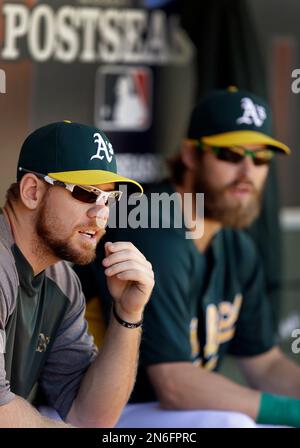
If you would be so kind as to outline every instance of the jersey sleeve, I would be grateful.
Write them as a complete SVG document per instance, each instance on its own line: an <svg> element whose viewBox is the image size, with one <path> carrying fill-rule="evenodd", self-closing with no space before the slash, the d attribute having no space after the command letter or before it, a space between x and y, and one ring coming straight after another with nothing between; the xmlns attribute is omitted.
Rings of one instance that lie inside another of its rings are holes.
<svg viewBox="0 0 300 448"><path fill-rule="evenodd" d="M253 356L261 354L271 349L276 343L273 319L270 302L267 296L264 273L261 261L251 240L246 235L243 244L243 254L239 254L239 259L245 262L240 262L241 270L241 283L243 286L243 302L237 323L235 335L230 345L229 352L234 355L239 356Z"/></svg>
<svg viewBox="0 0 300 448"><path fill-rule="evenodd" d="M7 379L5 364L6 340L6 333L5 328L9 318L15 308L18 283L17 275L14 266L14 261L11 254L7 248L0 241L0 406L7 404L16 397L15 395L11 390L9 381Z"/></svg>
<svg viewBox="0 0 300 448"><path fill-rule="evenodd" d="M88 334L86 321L84 316L85 312L85 300L76 274L72 270L73 284L72 295L69 308L63 321L59 329L43 370L40 379L40 386L48 405L56 409L63 419L66 417L77 394L83 377L86 371L97 355L97 350L92 337Z"/></svg>
<svg viewBox="0 0 300 448"><path fill-rule="evenodd" d="M7 404L14 399L15 395L11 392L10 388L10 384L6 377L5 362L5 350L6 340L5 325L9 315L8 305L0 285L0 406Z"/></svg>

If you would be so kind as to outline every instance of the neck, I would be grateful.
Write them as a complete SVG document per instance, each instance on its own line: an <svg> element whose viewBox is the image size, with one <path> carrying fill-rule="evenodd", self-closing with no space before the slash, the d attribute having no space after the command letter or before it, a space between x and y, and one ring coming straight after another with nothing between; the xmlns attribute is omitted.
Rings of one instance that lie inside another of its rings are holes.
<svg viewBox="0 0 300 448"><path fill-rule="evenodd" d="M195 243L197 247L200 252L204 253L211 243L213 238L219 231L222 227L220 223L219 222L207 219L204 219L204 232L202 237L197 240L195 240Z"/></svg>
<svg viewBox="0 0 300 448"><path fill-rule="evenodd" d="M51 265L55 263L59 260L51 254L49 254L49 251L44 245L36 233L35 226L35 222L32 218L33 212L25 210L19 210L22 205L16 204L12 205L7 202L2 210L9 224L16 244L33 269L34 275L37 275Z"/></svg>
<svg viewBox="0 0 300 448"><path fill-rule="evenodd" d="M221 223L204 217L199 216L198 209L197 211L196 193L193 192L193 183L191 177L186 173L183 179L182 184L175 186L176 191L181 194L182 199L182 203L184 203L184 194L186 193L193 194L191 204L191 208L188 209L185 204L183 212L184 214L185 222L190 221L192 216L192 230L196 229L200 229L204 227L203 234L198 237L193 238L193 241L197 248L200 252L204 253L210 245L214 236L222 227Z"/></svg>

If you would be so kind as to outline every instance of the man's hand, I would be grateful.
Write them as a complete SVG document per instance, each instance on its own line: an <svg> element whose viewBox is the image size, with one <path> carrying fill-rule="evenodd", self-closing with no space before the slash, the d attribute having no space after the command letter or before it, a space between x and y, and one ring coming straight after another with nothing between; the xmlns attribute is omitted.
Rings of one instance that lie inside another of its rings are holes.
<svg viewBox="0 0 300 448"><path fill-rule="evenodd" d="M122 318L131 322L140 320L144 308L150 297L154 284L154 275L151 263L147 261L143 254L130 242L117 242L113 243L109 242L105 244L105 253L106 257L103 259L109 292L115 301L118 312Z"/></svg>
<svg viewBox="0 0 300 448"><path fill-rule="evenodd" d="M78 392L67 417L67 421L78 427L114 427L120 415L130 396L135 382L141 334L141 328L129 330L112 318L99 354L85 373ZM116 310L121 319L131 323L139 322L154 285L154 276L151 265L133 244L129 242L105 243L105 257L102 262L107 278L108 289L115 302Z"/></svg>

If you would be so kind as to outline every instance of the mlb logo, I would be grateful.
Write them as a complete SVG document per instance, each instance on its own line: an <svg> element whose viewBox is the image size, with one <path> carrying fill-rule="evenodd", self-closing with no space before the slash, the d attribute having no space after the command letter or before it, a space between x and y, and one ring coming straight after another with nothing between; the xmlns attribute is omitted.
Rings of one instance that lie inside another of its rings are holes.
<svg viewBox="0 0 300 448"><path fill-rule="evenodd" d="M6 342L6 336L4 330L0 330L0 354L5 354Z"/></svg>
<svg viewBox="0 0 300 448"><path fill-rule="evenodd" d="M105 131L143 131L149 128L151 124L152 118L151 108L152 88L152 75L150 69L143 67L121 66L105 66L98 69L96 76L95 122L95 125Z"/></svg>

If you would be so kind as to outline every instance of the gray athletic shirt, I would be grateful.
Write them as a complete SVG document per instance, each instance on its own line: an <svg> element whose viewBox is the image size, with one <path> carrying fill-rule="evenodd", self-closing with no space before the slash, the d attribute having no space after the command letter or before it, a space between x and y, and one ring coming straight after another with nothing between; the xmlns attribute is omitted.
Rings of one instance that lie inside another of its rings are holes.
<svg viewBox="0 0 300 448"><path fill-rule="evenodd" d="M67 263L62 261L52 266L36 276L27 260L15 243L7 220L0 209L0 406L8 403L13 400L16 394L35 404L37 396L43 397L43 402L56 409L62 418L66 417L79 388L83 375L97 354L97 350L87 330L87 325L84 317L85 301L78 277Z"/></svg>

